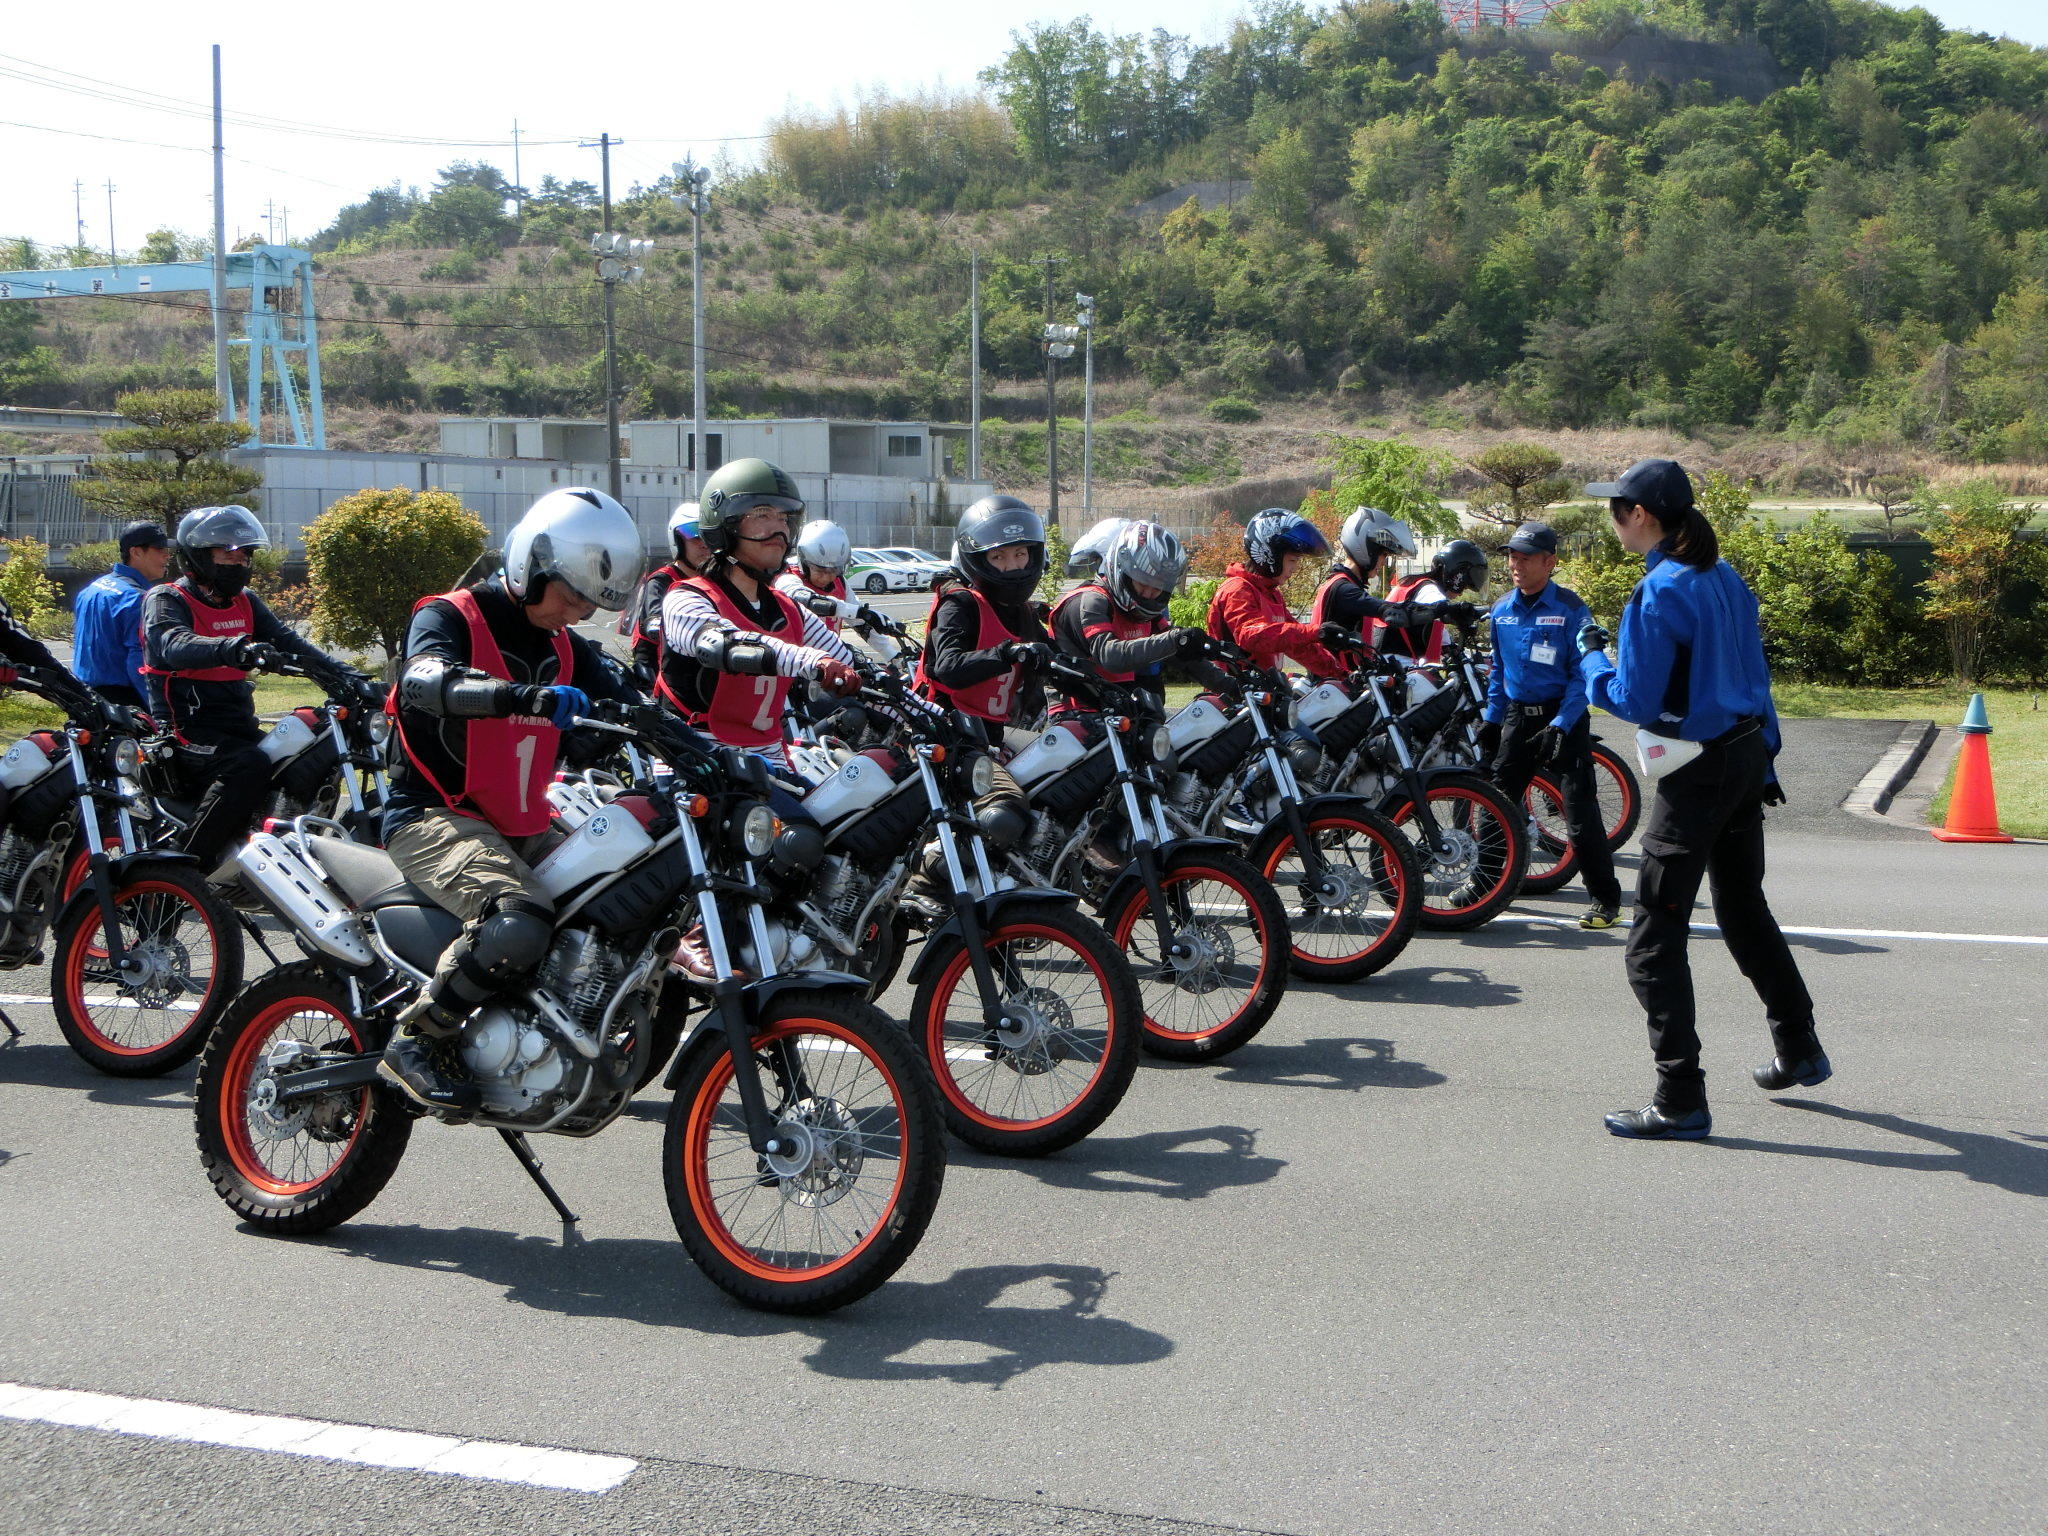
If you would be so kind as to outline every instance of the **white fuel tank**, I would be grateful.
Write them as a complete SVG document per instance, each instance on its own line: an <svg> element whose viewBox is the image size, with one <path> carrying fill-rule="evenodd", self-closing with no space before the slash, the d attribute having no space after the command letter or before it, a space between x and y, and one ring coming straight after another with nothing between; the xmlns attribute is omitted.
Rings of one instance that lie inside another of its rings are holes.
<svg viewBox="0 0 2048 1536"><path fill-rule="evenodd" d="M1172 744L1176 752L1185 752L1217 736L1228 726L1230 718L1214 701L1205 697L1198 697L1173 714L1166 722Z"/></svg>
<svg viewBox="0 0 2048 1536"><path fill-rule="evenodd" d="M258 750L272 763L281 763L294 758L313 744L316 739L314 729L299 712L293 711L283 716L275 727L262 738Z"/></svg>
<svg viewBox="0 0 2048 1536"><path fill-rule="evenodd" d="M11 790L23 789L49 771L57 758L37 740L34 734L14 742L0 759L0 784Z"/></svg>
<svg viewBox="0 0 2048 1536"><path fill-rule="evenodd" d="M804 797L803 806L826 828L877 804L888 795L893 786L894 754L881 749L870 749L853 755Z"/></svg>
<svg viewBox="0 0 2048 1536"><path fill-rule="evenodd" d="M1052 725L1012 759L1007 766L1019 785L1027 788L1079 762L1087 753L1086 728L1078 723L1059 722Z"/></svg>
<svg viewBox="0 0 2048 1536"><path fill-rule="evenodd" d="M1294 720L1297 727L1311 731L1342 714L1354 701L1354 694L1343 684L1333 681L1324 681L1295 701Z"/></svg>
<svg viewBox="0 0 2048 1536"><path fill-rule="evenodd" d="M534 869L539 883L550 897L558 898L596 878L618 870L654 845L651 837L631 810L619 805L609 805L591 815Z"/></svg>

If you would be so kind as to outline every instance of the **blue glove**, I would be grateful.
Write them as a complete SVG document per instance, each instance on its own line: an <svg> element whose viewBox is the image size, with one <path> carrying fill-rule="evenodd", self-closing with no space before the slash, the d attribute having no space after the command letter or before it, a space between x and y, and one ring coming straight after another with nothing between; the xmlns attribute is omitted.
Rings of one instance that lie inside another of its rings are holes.
<svg viewBox="0 0 2048 1536"><path fill-rule="evenodd" d="M590 715L592 707L591 700L583 690L571 686L553 685L554 706L550 719L553 726L559 730L567 730L577 717Z"/></svg>

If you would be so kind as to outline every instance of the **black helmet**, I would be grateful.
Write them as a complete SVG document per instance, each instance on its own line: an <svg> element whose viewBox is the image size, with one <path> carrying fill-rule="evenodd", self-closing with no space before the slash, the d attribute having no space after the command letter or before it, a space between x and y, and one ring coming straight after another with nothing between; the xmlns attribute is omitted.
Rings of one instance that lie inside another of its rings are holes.
<svg viewBox="0 0 2048 1536"><path fill-rule="evenodd" d="M1450 541L1433 559L1430 566L1430 575L1447 594L1454 596L1462 591L1478 591L1488 577L1489 563L1486 553L1472 540L1458 538Z"/></svg>
<svg viewBox="0 0 2048 1536"><path fill-rule="evenodd" d="M250 510L237 504L193 509L182 518L177 527L176 546L185 568L200 584L221 597L233 599L245 588L253 572L253 566L220 565L213 559L213 551L232 548L253 550L268 547L267 531Z"/></svg>
<svg viewBox="0 0 2048 1536"><path fill-rule="evenodd" d="M732 557L737 541L736 529L747 510L765 504L793 516L805 511L805 504L793 479L779 467L757 457L728 462L703 483L698 504L699 535L715 557Z"/></svg>
<svg viewBox="0 0 2048 1536"><path fill-rule="evenodd" d="M1243 541L1248 563L1254 571L1269 577L1278 576L1284 556L1293 553L1311 555L1328 554L1329 542L1311 521L1297 513L1278 508L1269 508L1254 515L1245 526Z"/></svg>
<svg viewBox="0 0 2048 1536"><path fill-rule="evenodd" d="M1028 598L1043 577L1046 565L1045 530L1041 517L1023 501L1010 495L996 494L978 500L963 511L955 529L956 564L967 579L993 601L1012 605ZM1029 546L1030 557L1025 566L1015 571L997 571L987 559L994 550L1017 545Z"/></svg>

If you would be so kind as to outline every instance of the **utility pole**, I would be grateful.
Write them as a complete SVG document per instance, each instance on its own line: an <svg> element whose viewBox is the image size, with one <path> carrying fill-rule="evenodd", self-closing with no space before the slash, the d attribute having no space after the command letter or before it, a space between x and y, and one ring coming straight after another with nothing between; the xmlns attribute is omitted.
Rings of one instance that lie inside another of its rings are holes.
<svg viewBox="0 0 2048 1536"><path fill-rule="evenodd" d="M82 214L82 180L74 179L75 249L84 250L86 243L85 225Z"/></svg>
<svg viewBox="0 0 2048 1536"><path fill-rule="evenodd" d="M1077 292L1075 296L1080 326L1084 342L1083 486L1083 518L1092 522L1092 387L1093 381L1092 348L1095 313L1095 301L1092 295Z"/></svg>
<svg viewBox="0 0 2048 1536"><path fill-rule="evenodd" d="M226 244L225 240L223 118L220 46L212 46L213 116L213 205L214 223L211 308L215 357L215 388L220 401L221 420L228 423L235 419L228 355L226 296Z"/></svg>
<svg viewBox="0 0 2048 1536"><path fill-rule="evenodd" d="M1058 334L1064 328L1054 325L1053 279L1058 257L1047 256L1041 259L1045 267L1045 289L1043 338L1045 350L1045 376L1047 421L1048 527L1057 527L1059 523L1058 424L1056 397L1057 362L1060 357L1073 355L1071 340Z"/></svg>
<svg viewBox="0 0 2048 1536"><path fill-rule="evenodd" d="M512 128L512 146L514 150L514 178L515 224L523 228L523 216L524 192L520 158L521 152L520 139L521 133L518 121L515 118Z"/></svg>
<svg viewBox="0 0 2048 1536"><path fill-rule="evenodd" d="M109 179L105 184L108 201L109 262L117 268L119 264L114 215L114 202L115 184Z"/></svg>
<svg viewBox="0 0 2048 1536"><path fill-rule="evenodd" d="M265 224L265 243L275 244L275 203L273 199L266 199L264 220Z"/></svg>
<svg viewBox="0 0 2048 1536"><path fill-rule="evenodd" d="M607 253L612 251L615 243L610 240L612 225L610 150L615 141L605 132L597 143L601 156L602 235L606 237L603 245L593 238L593 248L600 252L599 275L603 285L604 374L607 439L608 490L616 500L621 494L622 484L619 445L619 410L615 331L617 275L607 276Z"/></svg>
<svg viewBox="0 0 2048 1536"><path fill-rule="evenodd" d="M286 246L290 246L289 227L289 208L287 204L280 208L280 226L281 238L280 243Z"/></svg>
<svg viewBox="0 0 2048 1536"><path fill-rule="evenodd" d="M693 432L690 456L692 496L700 495L706 469L706 417L702 234L702 221L708 206L707 187L710 173L708 167L696 166L693 155L671 166L676 179L687 191L671 198L676 207L688 206L692 221L692 322Z"/></svg>
<svg viewBox="0 0 2048 1536"><path fill-rule="evenodd" d="M981 379L980 305L979 292L979 255L977 250L970 253L970 400L969 405L970 429L968 479L978 482L981 477L981 408L980 401Z"/></svg>

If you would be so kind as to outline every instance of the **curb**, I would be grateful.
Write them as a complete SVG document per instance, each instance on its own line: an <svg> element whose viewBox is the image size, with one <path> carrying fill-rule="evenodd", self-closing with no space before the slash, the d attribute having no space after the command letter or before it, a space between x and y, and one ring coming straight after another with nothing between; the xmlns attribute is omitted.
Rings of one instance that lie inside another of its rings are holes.
<svg viewBox="0 0 2048 1536"><path fill-rule="evenodd" d="M1906 722L1895 740L1841 804L1844 811L1873 820L1890 822L1886 814L1899 793L1913 778L1942 732L1932 720Z"/></svg>

